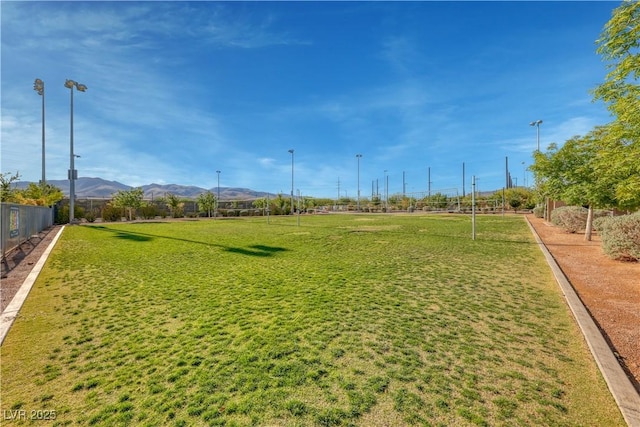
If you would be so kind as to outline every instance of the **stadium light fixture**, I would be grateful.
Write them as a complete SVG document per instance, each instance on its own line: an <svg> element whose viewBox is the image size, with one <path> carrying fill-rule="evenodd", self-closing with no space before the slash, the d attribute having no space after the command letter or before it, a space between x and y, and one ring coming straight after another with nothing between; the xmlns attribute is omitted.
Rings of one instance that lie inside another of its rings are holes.
<svg viewBox="0 0 640 427"><path fill-rule="evenodd" d="M537 130L537 151L540 151L540 124L544 123L543 122L542 120L538 120L536 121L530 122L530 126L536 126Z"/></svg>
<svg viewBox="0 0 640 427"><path fill-rule="evenodd" d="M84 92L87 90L87 86L76 82L67 78L64 84L65 87L70 89L70 168L68 173L68 177L70 182L70 192L69 215L69 222L71 225L74 221L75 181L77 178L77 172L74 167L74 161L76 156L74 153L74 101L73 90L74 86L78 91Z"/></svg>
<svg viewBox="0 0 640 427"><path fill-rule="evenodd" d="M42 168L41 184L44 186L46 184L45 163L45 89L43 80L36 78L34 84L34 89L42 98Z"/></svg>

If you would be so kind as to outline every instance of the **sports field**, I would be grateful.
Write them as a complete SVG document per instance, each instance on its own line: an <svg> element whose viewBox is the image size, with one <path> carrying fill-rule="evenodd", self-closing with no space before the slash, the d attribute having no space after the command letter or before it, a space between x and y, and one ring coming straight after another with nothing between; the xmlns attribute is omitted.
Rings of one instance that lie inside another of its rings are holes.
<svg viewBox="0 0 640 427"><path fill-rule="evenodd" d="M2 425L196 426L201 425L254 426L490 426L625 426L623 420L596 367L548 267L524 220L518 216L479 216L476 241L471 240L471 217L462 215L343 215L302 216L299 226L296 217L254 218L137 223L114 223L67 227L1 348ZM31 420L39 414L53 419Z"/></svg>

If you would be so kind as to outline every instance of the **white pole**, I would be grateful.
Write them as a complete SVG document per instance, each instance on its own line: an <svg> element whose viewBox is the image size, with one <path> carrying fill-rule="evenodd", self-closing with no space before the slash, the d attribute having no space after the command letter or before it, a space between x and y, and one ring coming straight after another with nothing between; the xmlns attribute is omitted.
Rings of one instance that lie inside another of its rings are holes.
<svg viewBox="0 0 640 427"><path fill-rule="evenodd" d="M301 190L297 189L297 210L297 226L300 226L300 191Z"/></svg>
<svg viewBox="0 0 640 427"><path fill-rule="evenodd" d="M472 183L472 240L476 240L476 228L475 230L476 222L476 213L475 204L476 206L475 198L476 180L475 176L473 176Z"/></svg>
<svg viewBox="0 0 640 427"><path fill-rule="evenodd" d="M291 171L292 169L291 176L291 201L290 199L291 205L291 214L293 215L295 210L294 203L294 151L295 150L291 149L287 152L291 153L291 164L292 166Z"/></svg>
<svg viewBox="0 0 640 427"><path fill-rule="evenodd" d="M74 207L75 193L74 170L74 141L73 134L74 130L73 115L73 86L70 87L71 92L70 99L70 171L69 175L70 187L69 219L69 223L73 225L74 219Z"/></svg>

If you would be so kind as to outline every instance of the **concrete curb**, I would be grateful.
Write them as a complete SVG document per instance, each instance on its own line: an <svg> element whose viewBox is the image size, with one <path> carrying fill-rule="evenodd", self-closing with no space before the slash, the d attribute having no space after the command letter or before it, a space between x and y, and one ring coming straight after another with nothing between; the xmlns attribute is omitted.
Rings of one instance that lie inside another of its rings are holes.
<svg viewBox="0 0 640 427"><path fill-rule="evenodd" d="M2 344L15 319L18 315L19 311L27 297L46 261L62 233L64 226L63 226L46 249L14 296L9 304L5 309L0 316L0 345Z"/></svg>
<svg viewBox="0 0 640 427"><path fill-rule="evenodd" d="M622 368L597 326L570 283L553 257L538 235L528 218L527 222L554 275L577 322L600 371L624 418L629 427L640 427L640 396Z"/></svg>

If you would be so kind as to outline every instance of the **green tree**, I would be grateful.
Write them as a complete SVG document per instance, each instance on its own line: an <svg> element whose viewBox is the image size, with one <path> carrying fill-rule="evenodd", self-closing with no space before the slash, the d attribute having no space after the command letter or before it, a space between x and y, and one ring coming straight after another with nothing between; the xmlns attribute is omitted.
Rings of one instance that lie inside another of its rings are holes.
<svg viewBox="0 0 640 427"><path fill-rule="evenodd" d="M605 26L600 38L597 42L598 46L597 51L607 63L608 72L603 83L594 90L595 97L607 103L610 110L619 120L638 130L640 126L637 119L640 114L640 88L637 83L640 73L640 15L640 2L634 1L623 1L621 5L614 10L612 17Z"/></svg>
<svg viewBox="0 0 640 427"><path fill-rule="evenodd" d="M255 208L263 211L267 209L269 204L267 199L268 198L265 197L254 200L251 205Z"/></svg>
<svg viewBox="0 0 640 427"><path fill-rule="evenodd" d="M535 162L531 167L543 191L549 196L566 202L573 205L585 206L589 209L585 236L585 240L591 240L593 213L594 208L610 207L615 205L616 201L610 175L604 176L599 172L596 166L600 161L600 156L603 139L607 136L606 128L597 128L584 137L576 136L570 139L559 149L554 143L546 153L535 152Z"/></svg>
<svg viewBox="0 0 640 427"><path fill-rule="evenodd" d="M428 209L443 209L447 207L448 203L448 197L442 193L438 192L424 198L423 200L424 204L430 208Z"/></svg>
<svg viewBox="0 0 640 427"><path fill-rule="evenodd" d="M153 219L158 213L157 209L154 203L150 202L145 202L143 201L142 205L140 207L140 213L143 219Z"/></svg>
<svg viewBox="0 0 640 427"><path fill-rule="evenodd" d="M19 180L20 176L18 172L14 175L9 172L5 173L0 173L0 202L16 202L16 188L11 186L15 181Z"/></svg>
<svg viewBox="0 0 640 427"><path fill-rule="evenodd" d="M316 201L315 199L311 197L303 196L301 202L301 207L304 212L306 212L310 209L313 209L316 205Z"/></svg>
<svg viewBox="0 0 640 427"><path fill-rule="evenodd" d="M40 184L30 183L26 189L16 191L16 196L15 196L19 203L43 206L51 206L64 198L64 196L61 189L50 184Z"/></svg>
<svg viewBox="0 0 640 427"><path fill-rule="evenodd" d="M512 187L504 190L504 201L516 212L519 207L523 207L525 209L531 209L535 206L534 193L530 189L522 187ZM501 190L494 193L491 197L492 200L497 201L501 204L503 196L503 191Z"/></svg>
<svg viewBox="0 0 640 427"><path fill-rule="evenodd" d="M142 205L143 197L144 193L141 187L128 190L120 190L112 197L114 206L126 209L128 213L129 220L133 220L133 212L137 209Z"/></svg>
<svg viewBox="0 0 640 427"><path fill-rule="evenodd" d="M216 197L210 190L205 193L201 193L197 198L198 208L200 212L206 212L208 217L211 217L216 205Z"/></svg>
<svg viewBox="0 0 640 427"><path fill-rule="evenodd" d="M335 200L330 198L313 198L313 205L314 207L321 206L331 206L335 204Z"/></svg>
<svg viewBox="0 0 640 427"><path fill-rule="evenodd" d="M279 193L272 203L276 208L275 214L285 214L285 206L287 206L288 201L286 200L285 199L281 193Z"/></svg>
<svg viewBox="0 0 640 427"><path fill-rule="evenodd" d="M345 205L349 205L354 204L354 201L350 198L346 196L339 198L338 204Z"/></svg>
<svg viewBox="0 0 640 427"><path fill-rule="evenodd" d="M184 216L184 204L178 196L171 193L167 193L164 198L165 202L167 205L172 215L172 217L177 218Z"/></svg>
<svg viewBox="0 0 640 427"><path fill-rule="evenodd" d="M595 165L600 173L607 178L614 188L618 206L631 209L640 207L640 86L637 81L640 75L640 1L624 1L613 13L612 17L605 26L598 43L597 51L607 63L608 72L603 83L594 90L595 98L604 101L614 117L614 121L608 127L608 131L599 155L599 162Z"/></svg>
<svg viewBox="0 0 640 427"><path fill-rule="evenodd" d="M510 199L509 198L508 202L511 208L514 209L514 213L517 213L517 209L522 205L522 199L518 197L514 197Z"/></svg>

